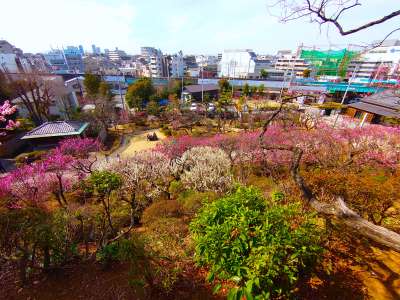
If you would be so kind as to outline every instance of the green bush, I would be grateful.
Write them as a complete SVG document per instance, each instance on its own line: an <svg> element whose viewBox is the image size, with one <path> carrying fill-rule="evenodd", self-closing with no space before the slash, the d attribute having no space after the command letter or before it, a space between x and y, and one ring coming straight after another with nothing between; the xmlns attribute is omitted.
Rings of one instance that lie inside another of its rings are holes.
<svg viewBox="0 0 400 300"><path fill-rule="evenodd" d="M204 206L192 222L190 227L195 245L197 262L210 268L208 280L212 282L216 279L231 280L238 285L229 292L228 299L240 299L244 296L248 299L267 299L290 295L298 278L305 275L316 262L322 249L319 245L320 235L312 216L301 211L299 206L293 205L280 205L272 200L265 200L257 189L240 187L234 193ZM216 291L221 287L220 283L215 287Z"/></svg>

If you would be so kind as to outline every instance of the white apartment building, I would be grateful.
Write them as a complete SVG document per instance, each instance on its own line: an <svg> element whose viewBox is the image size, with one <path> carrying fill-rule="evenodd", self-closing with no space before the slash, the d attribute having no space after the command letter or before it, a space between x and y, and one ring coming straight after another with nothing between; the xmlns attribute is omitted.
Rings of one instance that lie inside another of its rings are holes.
<svg viewBox="0 0 400 300"><path fill-rule="evenodd" d="M157 55L155 56L151 56L150 59L149 65L150 73L150 77L163 77L164 64L162 55Z"/></svg>
<svg viewBox="0 0 400 300"><path fill-rule="evenodd" d="M377 47L363 54L357 59L351 62L348 67L348 75L351 76L356 71L355 79L386 79L393 78L397 79L400 75L400 40L387 40L379 47Z"/></svg>
<svg viewBox="0 0 400 300"><path fill-rule="evenodd" d="M297 77L298 76L302 76L304 70L309 69L311 68L309 63L295 55L289 54L284 54L284 55L278 58L275 63L275 69L289 72L290 71L294 71Z"/></svg>
<svg viewBox="0 0 400 300"><path fill-rule="evenodd" d="M22 50L18 49L8 42L4 40L0 40L0 70L4 72L14 73L27 72L32 71L31 66L29 62L23 55Z"/></svg>
<svg viewBox="0 0 400 300"><path fill-rule="evenodd" d="M111 50L107 51L107 55L110 60L113 61L119 61L124 56L126 56L126 53L123 51L118 49L118 47L116 47L115 50Z"/></svg>
<svg viewBox="0 0 400 300"><path fill-rule="evenodd" d="M172 55L170 60L169 63L168 69L169 73L169 76L175 78L184 76L185 66L184 62L183 55L182 51L179 51L178 54Z"/></svg>
<svg viewBox="0 0 400 300"><path fill-rule="evenodd" d="M15 54L11 53L0 53L0 71L4 72L13 73L17 73L21 70L18 68L17 61L16 63L17 58Z"/></svg>
<svg viewBox="0 0 400 300"><path fill-rule="evenodd" d="M218 72L219 77L244 78L250 78L254 76L256 63L256 54L252 50L248 49L242 50L236 49L234 50L225 50L222 55L221 59L219 63Z"/></svg>

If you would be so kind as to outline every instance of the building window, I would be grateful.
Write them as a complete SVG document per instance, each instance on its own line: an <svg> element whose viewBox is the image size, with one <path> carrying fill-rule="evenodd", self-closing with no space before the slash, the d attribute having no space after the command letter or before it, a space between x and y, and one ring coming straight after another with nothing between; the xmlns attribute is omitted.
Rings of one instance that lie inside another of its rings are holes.
<svg viewBox="0 0 400 300"><path fill-rule="evenodd" d="M360 119L362 117L363 113L362 111L356 111L355 115L354 116L355 118Z"/></svg>

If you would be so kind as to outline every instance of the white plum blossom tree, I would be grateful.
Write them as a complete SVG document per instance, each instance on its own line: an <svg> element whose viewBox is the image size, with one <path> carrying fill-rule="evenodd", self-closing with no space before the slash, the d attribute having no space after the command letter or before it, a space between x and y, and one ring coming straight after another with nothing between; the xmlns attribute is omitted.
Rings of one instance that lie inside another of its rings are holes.
<svg viewBox="0 0 400 300"><path fill-rule="evenodd" d="M231 172L231 163L227 154L222 150L218 148L206 146L195 147L188 150L182 155L181 159L182 173L180 177L182 182L186 187L194 189L201 192L206 191L210 191L223 192L228 190L232 186L233 180Z"/></svg>

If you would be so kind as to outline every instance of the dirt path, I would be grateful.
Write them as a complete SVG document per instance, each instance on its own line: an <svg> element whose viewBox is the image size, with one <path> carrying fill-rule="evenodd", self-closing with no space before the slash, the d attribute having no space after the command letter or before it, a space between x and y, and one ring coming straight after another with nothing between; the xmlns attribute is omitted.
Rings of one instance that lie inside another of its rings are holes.
<svg viewBox="0 0 400 300"><path fill-rule="evenodd" d="M155 132L160 140L165 139L166 137L159 129L156 129L152 130L148 130L143 132L139 134L134 135L127 139L124 146L119 150L115 153L117 153L122 157L128 158L128 157L132 156L136 152L153 148L157 145L158 141L148 141L147 138L147 134Z"/></svg>
<svg viewBox="0 0 400 300"><path fill-rule="evenodd" d="M391 300L400 299L400 253L389 250L383 250L371 246L372 252L368 257L364 257L365 261L364 264L353 267L353 270L356 271L358 276L366 287L370 298L378 300Z"/></svg>

